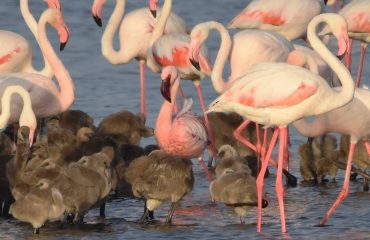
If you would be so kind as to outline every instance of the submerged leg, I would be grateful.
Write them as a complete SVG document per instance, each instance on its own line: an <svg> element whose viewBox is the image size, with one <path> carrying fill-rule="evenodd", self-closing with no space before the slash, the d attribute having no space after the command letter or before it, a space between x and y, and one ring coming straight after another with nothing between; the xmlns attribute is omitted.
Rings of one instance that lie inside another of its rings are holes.
<svg viewBox="0 0 370 240"><path fill-rule="evenodd" d="M106 203L105 201L102 205L101 203L100 210L100 217L105 217L105 211Z"/></svg>
<svg viewBox="0 0 370 240"><path fill-rule="evenodd" d="M138 221L139 225L140 224L146 223L145 222L147 219L149 215L149 211L146 207L145 210L142 216Z"/></svg>
<svg viewBox="0 0 370 240"><path fill-rule="evenodd" d="M176 207L177 203L178 202L173 202L172 201L171 206L166 218L166 222L167 224L171 224L174 211Z"/></svg>
<svg viewBox="0 0 370 240"><path fill-rule="evenodd" d="M140 76L140 80L141 98L141 111L144 115L146 118L146 92L145 75L145 60L140 60L139 62Z"/></svg>
<svg viewBox="0 0 370 240"><path fill-rule="evenodd" d="M272 137L271 142L266 155L264 159L262 159L262 162L261 169L257 177L256 184L257 189L258 209L257 232L261 232L262 216L262 199L264 182L264 178L267 167L272 154L272 152L276 143L278 133L278 129L275 129Z"/></svg>
<svg viewBox="0 0 370 240"><path fill-rule="evenodd" d="M356 143L357 142L351 142L350 146L348 159L347 162L345 177L343 186L341 191L336 200L328 211L325 216L320 223L320 225L324 225L334 212L336 209L344 199L348 196L349 186L350 177L351 171L351 166L353 158L354 151Z"/></svg>
<svg viewBox="0 0 370 240"><path fill-rule="evenodd" d="M277 194L280 212L281 224L281 230L284 234L286 231L285 215L284 204L284 192L282 180L283 165L284 157L284 151L286 150L287 134L287 128L285 127L280 127L279 130L279 147L278 166L276 180L276 186L275 186Z"/></svg>

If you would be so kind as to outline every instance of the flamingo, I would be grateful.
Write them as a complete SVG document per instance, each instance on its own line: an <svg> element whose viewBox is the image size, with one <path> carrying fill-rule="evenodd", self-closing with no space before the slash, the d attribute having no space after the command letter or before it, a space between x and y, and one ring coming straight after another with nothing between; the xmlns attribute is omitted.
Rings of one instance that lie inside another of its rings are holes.
<svg viewBox="0 0 370 240"><path fill-rule="evenodd" d="M370 134L370 91L362 88L356 88L355 91L353 100L341 107L325 113L315 116L315 118L312 122L305 119L301 119L293 122L293 126L298 130L298 132L307 137L315 137L330 132L350 135L350 145L344 182L342 189L337 198L320 223L321 225L325 224L343 200L348 196L351 166L353 159L354 150L357 142L362 139L368 154L370 154L370 145L368 141Z"/></svg>
<svg viewBox="0 0 370 240"><path fill-rule="evenodd" d="M1 101L0 127L0 129L6 128L7 124L13 123L16 121L10 121L11 112L12 98L11 98L13 94L17 94L21 96L23 104L23 106L19 116L19 123L20 127L25 126L29 127L30 131L29 138L29 142L32 146L34 133L37 125L36 121L36 117L32 109L32 106L30 94L23 87L15 85L11 85L6 87L2 94Z"/></svg>
<svg viewBox="0 0 370 240"><path fill-rule="evenodd" d="M149 40L152 34L156 21L151 12L146 8L137 9L129 13L123 18L125 7L125 0L116 0L116 5L107 24L101 40L102 55L112 64L126 64L134 58L139 61L141 92L141 112L146 116L145 83L145 68L147 53L149 46ZM167 25L166 23L165 33L171 33L176 32L187 33L188 29L184 21L175 14L171 14ZM101 26L101 14L103 6L106 0L94 0L92 11L93 16L98 25ZM113 38L118 28L119 28L120 46L120 50L116 51L113 46ZM151 0L150 5L153 5Z"/></svg>
<svg viewBox="0 0 370 240"><path fill-rule="evenodd" d="M344 105L353 99L354 89L354 83L349 72L336 57L332 55L327 48L318 37L316 31L318 25L323 22L329 24L338 41L338 55L344 54L348 46L349 39L347 31L347 24L342 16L335 14L323 14L314 17L308 25L307 36L312 46L329 65L338 76L343 88L339 90L331 88L323 78L303 68L283 63L263 63L255 65L247 74L239 79L210 105L208 112L228 112L233 111L255 122L268 126L278 126L274 131L270 145L265 158L263 160L261 170L257 178L258 202L258 216L257 231L261 232L262 202L263 181L266 169L279 133L279 150L276 186L280 211L281 225L282 232L286 232L285 216L283 200L282 170L284 149L286 149L287 125L292 122L306 116L316 115L324 113Z"/></svg>
<svg viewBox="0 0 370 240"><path fill-rule="evenodd" d="M49 63L44 56L44 61L45 65L43 69L39 71L34 68L32 64L32 50L27 40L22 36L16 33L4 30L0 30L0 40L2 44L0 48L0 74L4 73L19 72L27 72L38 73L49 77L53 77L54 75ZM30 12L28 5L28 0L20 0L20 9L23 17L25 21L35 38L38 43L37 27L37 23L35 19ZM48 8L55 8L59 9L61 8L59 0L47 0Z"/></svg>
<svg viewBox="0 0 370 240"><path fill-rule="evenodd" d="M342 8L338 13L343 16L346 20L348 24L348 29L350 38L361 41L361 50L358 69L356 80L356 86L358 87L360 83L365 55L368 44L370 41L370 1L366 0L354 0L349 3ZM350 58L351 52L351 48L348 52L348 58L347 62L349 69L351 61ZM328 33L328 29L329 28L325 27L320 34L323 35ZM352 49L352 43L351 46Z"/></svg>
<svg viewBox="0 0 370 240"><path fill-rule="evenodd" d="M162 70L161 77L162 79L161 92L165 99L166 99L162 105L156 123L155 134L156 140L161 149L169 154L185 158L200 157L207 146L208 140L207 131L201 118L190 112L192 105L192 100L190 99L185 101L183 108L181 111L174 115L173 114L174 107L178 90L180 86L180 75L176 68L172 66L167 66ZM204 161L200 161L208 176L211 182L213 179L203 162Z"/></svg>
<svg viewBox="0 0 370 240"><path fill-rule="evenodd" d="M286 62L288 55L294 48L292 44L285 38L279 34L268 31L252 29L244 30L234 35L234 42L231 55L231 73L227 82L223 79L222 75L231 47L231 40L228 32L222 24L214 21L210 21L199 24L192 29L191 36L190 50L189 52L190 62L195 63L199 62L199 57L200 48L207 39L212 29L219 31L221 38L221 44L211 73L211 77L214 89L219 93L222 93L232 86L235 80L246 74L253 65L264 62ZM245 127L242 124L234 133L235 138L246 144L252 149L256 151L259 158L260 153L263 155L265 145L260 150L260 140L259 133L257 136L257 149L242 136L242 132ZM265 130L264 139L266 142L267 134ZM259 131L259 127L256 123L257 134ZM196 66L199 64L193 64Z"/></svg>
<svg viewBox="0 0 370 240"><path fill-rule="evenodd" d="M52 70L55 74L60 90L53 80L41 74L23 72L19 72L0 75L0 94L1 96L8 85L20 85L29 92L31 99L33 111L38 118L43 118L53 116L63 112L71 106L75 98L74 89L74 85L68 71L55 53L46 35L46 24L48 23L58 31L61 44L61 49L63 49L68 40L69 33L64 21L62 13L58 10L49 8L42 13L38 25L38 35L42 52L51 65ZM20 117L22 103L19 98L14 98L10 110L11 114L8 122L16 122Z"/></svg>
<svg viewBox="0 0 370 240"><path fill-rule="evenodd" d="M324 10L324 3L320 0L278 0L280 1L272 0L253 0L247 5L245 9L234 18L229 24L229 28L236 28L241 29L250 28L274 31L284 36L289 40L292 40L305 37L308 24L313 17L323 12ZM324 0L325 4L326 0Z"/></svg>

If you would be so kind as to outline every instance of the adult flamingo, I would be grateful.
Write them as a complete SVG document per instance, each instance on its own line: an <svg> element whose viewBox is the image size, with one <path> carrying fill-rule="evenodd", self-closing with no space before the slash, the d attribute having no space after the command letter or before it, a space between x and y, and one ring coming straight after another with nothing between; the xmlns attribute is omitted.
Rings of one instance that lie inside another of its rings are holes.
<svg viewBox="0 0 370 240"><path fill-rule="evenodd" d="M322 225L324 225L340 204L348 195L352 161L356 143L361 139L363 139L364 144L369 155L370 155L370 145L368 141L370 134L370 91L365 89L355 88L354 99L347 104L341 107L325 113L315 116L314 121L308 121L305 119L301 119L292 123L298 132L307 137L315 137L330 132L350 135L351 139L344 182L342 189L337 198L320 223Z"/></svg>
<svg viewBox="0 0 370 240"><path fill-rule="evenodd" d="M19 126L26 126L30 128L29 141L31 146L33 142L34 133L37 125L36 121L36 117L32 109L32 105L30 95L23 87L15 85L10 86L6 87L1 98L1 103L0 126L1 130L9 124L19 121ZM22 108L20 114L19 119L16 120L10 119L11 114L11 110L12 100L12 95L17 94L22 98L23 106L18 106Z"/></svg>
<svg viewBox="0 0 370 240"><path fill-rule="evenodd" d="M38 73L44 75L48 77L53 77L54 73L44 55L44 68L39 71L34 68L32 64L32 50L27 40L22 36L16 33L4 30L0 30L0 40L2 44L0 48L0 73L23 72L27 72ZM20 0L20 9L23 17L30 30L38 43L37 24L36 20L32 15L29 9L28 4L28 0ZM47 3L50 8L55 8L59 9L61 8L59 0L48 0Z"/></svg>
<svg viewBox="0 0 370 240"><path fill-rule="evenodd" d="M370 1L366 0L354 0L349 3L342 8L338 13L343 16L346 20L348 24L348 29L350 38L361 41L361 50L358 69L356 80L356 86L358 87L360 83L363 68L364 58L368 44L370 41ZM350 61L351 52L351 48L348 52L349 59L347 60L350 68L351 59ZM325 27L320 34L326 34L329 32L327 27ZM352 43L351 46L352 49Z"/></svg>
<svg viewBox="0 0 370 240"><path fill-rule="evenodd" d="M323 12L324 10L324 5L322 0L278 0L280 1L272 0L254 0L248 4L245 9L232 20L229 24L229 28L237 28L241 29L250 28L274 31L284 36L289 40L292 40L305 37L308 24L313 17ZM325 4L326 0L324 0Z"/></svg>
<svg viewBox="0 0 370 240"><path fill-rule="evenodd" d="M250 29L241 31L234 35L234 42L231 55L231 73L227 82L223 78L223 71L231 49L231 40L228 32L222 24L214 21L210 21L196 25L191 32L191 40L189 54L190 62L195 63L199 62L199 56L200 50L209 35L209 32L213 29L219 31L221 38L221 44L211 73L211 77L214 89L219 93L226 91L234 82L238 78L245 75L253 65L264 62L286 62L288 55L294 48L292 44L287 39L280 35L269 31ZM257 148L251 144L243 137L241 133L245 127L242 125L234 131L234 135L237 139L245 143L251 148L256 151L258 156L261 151L264 152L264 146L260 149L261 144L259 135L257 135ZM265 131L264 137L265 143L267 136L267 131ZM257 133L259 133L259 128L257 123L256 125ZM197 63L195 67L199 66Z"/></svg>
<svg viewBox="0 0 370 240"><path fill-rule="evenodd" d="M174 109L176 98L180 85L180 75L176 68L172 66L168 66L163 69L161 75L162 81L161 92L165 99L165 100L161 108L156 122L155 135L157 142L161 149L172 155L187 158L200 157L207 145L208 139L206 128L200 117L197 116L190 111L192 104L192 100L185 100L185 102L182 110L174 115ZM213 179L203 161L201 160L202 165L211 182Z"/></svg>
<svg viewBox="0 0 370 240"><path fill-rule="evenodd" d="M137 9L129 13L123 18L125 7L125 0L116 0L116 4L104 31L101 41L102 55L112 64L127 64L130 60L135 59L139 60L141 92L141 111L146 116L145 89L145 66L149 44L149 40L156 23L156 19L153 17L151 12L146 8ZM174 14L170 14L170 19L165 28L165 33L179 32L184 33L188 32L187 27L183 20ZM106 0L94 0L92 11L93 16L98 25L101 26L101 14L103 6ZM119 27L120 48L117 52L113 46L113 37ZM153 0L150 1L150 6L152 6Z"/></svg>
<svg viewBox="0 0 370 240"><path fill-rule="evenodd" d="M318 52L338 76L343 87L340 91L331 88L324 79L306 69L284 63L261 63L251 68L248 74L236 80L234 84L211 104L208 111L228 112L233 111L251 120L266 126L277 126L272 137L271 143L262 164L261 170L257 178L258 200L258 219L257 230L261 232L262 200L263 182L266 169L279 132L279 150L276 186L280 211L282 232L286 232L285 216L283 200L282 170L284 149L286 149L287 125L292 122L306 116L321 114L342 106L353 99L354 89L354 83L348 70L342 64L326 47L317 36L316 31L318 24L325 22L330 26L334 35L338 39L339 55L345 54L348 42L347 24L342 16L335 14L323 14L314 17L308 25L307 36L314 50Z"/></svg>
<svg viewBox="0 0 370 240"><path fill-rule="evenodd" d="M46 35L46 24L48 23L58 31L61 44L61 48L62 50L67 42L69 33L64 21L62 13L56 9L47 9L42 14L39 21L38 30L39 39L42 52L49 62L57 80L60 90L59 89L52 79L40 74L21 72L0 75L0 95L2 95L6 87L10 85L19 85L26 89L30 95L32 104L32 108L35 114L39 118L41 118L53 116L65 111L70 107L74 100L75 95L73 82L68 71L55 53ZM10 110L11 114L9 122L14 122L18 120L20 116L22 103L19 98L13 98Z"/></svg>

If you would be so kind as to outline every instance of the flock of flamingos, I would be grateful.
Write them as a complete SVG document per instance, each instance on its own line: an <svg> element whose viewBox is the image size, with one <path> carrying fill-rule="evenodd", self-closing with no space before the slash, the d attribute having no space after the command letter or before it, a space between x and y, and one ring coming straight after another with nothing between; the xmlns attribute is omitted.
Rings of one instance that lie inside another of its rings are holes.
<svg viewBox="0 0 370 240"><path fill-rule="evenodd" d="M60 0L47 0L48 7L37 22L28 9L28 0L20 0L20 10L41 49L45 64L43 70L36 70L32 63L32 52L29 42L17 33L0 29L0 83L1 107L0 124L2 128L18 123L18 131L8 127L10 134L2 136L2 156L8 156L6 167L0 183L7 182L7 187L1 186L1 215L11 215L17 219L31 223L37 234L46 221L57 220L82 224L84 215L92 208L100 206L100 215L104 216L105 201L111 192L119 192L145 200L144 214L139 222L144 223L154 218L153 211L164 202L172 202L166 221L170 224L177 202L193 189L194 178L190 158L199 158L210 181L210 193L214 201L220 201L233 208L243 222L250 207L258 207L257 232L262 230L262 208L269 206L263 195L264 180L269 163L276 168L276 189L281 219L281 231L286 233L284 198L283 173L289 180L289 133L287 127L291 122L300 134L309 138L306 148L300 147L300 154L308 165L313 164L316 152L321 150L324 159L330 155L329 148L336 145L329 132L349 135L346 144L348 155L346 164L342 164L346 171L342 190L319 224L324 225L343 200L347 197L356 143L363 141L364 163L358 165L357 173L364 176L364 189L368 189L366 169L368 165L370 124L370 90L361 87L362 71L367 44L370 40L370 0L352 0L346 5L342 0L339 13L324 13L325 4L331 4L334 12L339 4L334 0L272 0L253 0L229 23L228 28L242 29L231 38L226 26L214 21L198 23L191 31L182 19L172 12L172 0L165 0L161 9L156 0L149 0L149 6L125 13L125 0L117 0L101 39L101 54L112 64L125 64L134 59L138 60L141 86L141 113L135 114L125 111L109 115L96 128L91 117L81 111L69 110L75 99L74 84L72 78L49 41L46 31L47 24L57 30L62 51L69 40L69 31L63 17ZM158 115L155 130L146 126L145 65L160 75L163 104ZM194 83L204 115L200 117L191 112L193 102L183 92L180 80L190 80ZM206 109L200 83L205 76L210 76L215 91L220 94ZM220 34L221 42L215 61L209 60L205 43L212 29ZM353 39L361 42L359 69L355 81L351 75L351 52ZM331 172L318 169L329 169L331 162L317 160L315 169L311 175L319 182ZM102 11L106 0L93 0L92 16L99 26L103 26ZM215 162L214 172L205 165L201 156L207 147ZM148 146L144 149L139 146L140 138L155 135L158 146ZM330 34L337 40L338 51L335 55L327 47ZM231 74L225 82L223 71L229 59ZM278 138L279 145L277 162L271 158ZM119 50L114 49L113 39L118 30ZM297 45L290 41L303 38L307 45ZM304 178L305 166L301 163L301 171ZM309 116L315 116L314 120L308 121ZM246 151L250 158L244 158Z"/></svg>

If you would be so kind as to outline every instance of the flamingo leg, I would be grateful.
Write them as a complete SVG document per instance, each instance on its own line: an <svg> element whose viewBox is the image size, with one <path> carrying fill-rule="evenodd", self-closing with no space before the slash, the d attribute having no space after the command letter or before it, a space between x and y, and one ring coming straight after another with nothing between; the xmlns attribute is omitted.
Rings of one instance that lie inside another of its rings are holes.
<svg viewBox="0 0 370 240"><path fill-rule="evenodd" d="M182 100L182 103L184 103L184 102L186 98L186 97L181 86L179 86L179 88L178 92Z"/></svg>
<svg viewBox="0 0 370 240"><path fill-rule="evenodd" d="M350 73L351 71L351 56L352 50L353 40L351 39L349 39L349 47L346 53L345 58L345 65L349 71Z"/></svg>
<svg viewBox="0 0 370 240"><path fill-rule="evenodd" d="M257 149L255 145L254 145L243 137L241 133L248 125L251 121L249 120L245 120L234 132L233 134L236 139L245 145L250 148L254 151L257 152Z"/></svg>
<svg viewBox="0 0 370 240"><path fill-rule="evenodd" d="M139 62L140 78L141 96L141 111L144 115L146 118L146 95L145 72L145 60L140 60Z"/></svg>
<svg viewBox="0 0 370 240"><path fill-rule="evenodd" d="M363 69L364 59L367 47L367 43L361 43L361 50L359 63L357 75L356 80L356 87L360 87L359 86L361 79L362 71Z"/></svg>
<svg viewBox="0 0 370 240"><path fill-rule="evenodd" d="M350 179L352 162L353 158L354 151L356 143L357 142L351 142L349 152L346 169L345 177L343 186L341 191L336 200L328 211L325 216L320 223L320 225L325 225L325 224L330 217L343 200L348 196L349 184Z"/></svg>
<svg viewBox="0 0 370 240"><path fill-rule="evenodd" d="M260 156L261 154L261 159L264 159L266 154L267 141L269 140L267 140L268 134L268 129L266 128L264 128L263 145L262 143L261 151ZM261 162L259 161L257 163L257 167L259 173L259 171L261 166Z"/></svg>
<svg viewBox="0 0 370 240"><path fill-rule="evenodd" d="M366 139L367 140L363 140L363 142L367 151L368 155L370 155L370 144L368 140Z"/></svg>
<svg viewBox="0 0 370 240"><path fill-rule="evenodd" d="M262 216L262 198L264 183L264 179L265 173L273 151L274 147L275 146L278 134L278 129L275 129L266 155L262 160L262 164L261 169L257 177L256 184L257 189L258 205L258 213L257 228L257 232L261 232Z"/></svg>
<svg viewBox="0 0 370 240"><path fill-rule="evenodd" d="M215 142L214 139L211 129L209 121L207 114L205 114L206 110L206 108L204 103L203 96L201 89L199 80L198 80L193 81L193 82L196 88L200 102L202 110L204 115L205 123L210 141L210 145L213 156L211 157L214 159L216 159L217 155L217 153L214 142Z"/></svg>
<svg viewBox="0 0 370 240"><path fill-rule="evenodd" d="M280 127L279 130L279 150L277 172L276 180L276 184L275 188L277 193L278 200L280 213L281 223L281 230L284 234L286 231L285 215L284 204L284 192L282 178L283 167L285 155L284 152L286 151L287 147L287 127Z"/></svg>

